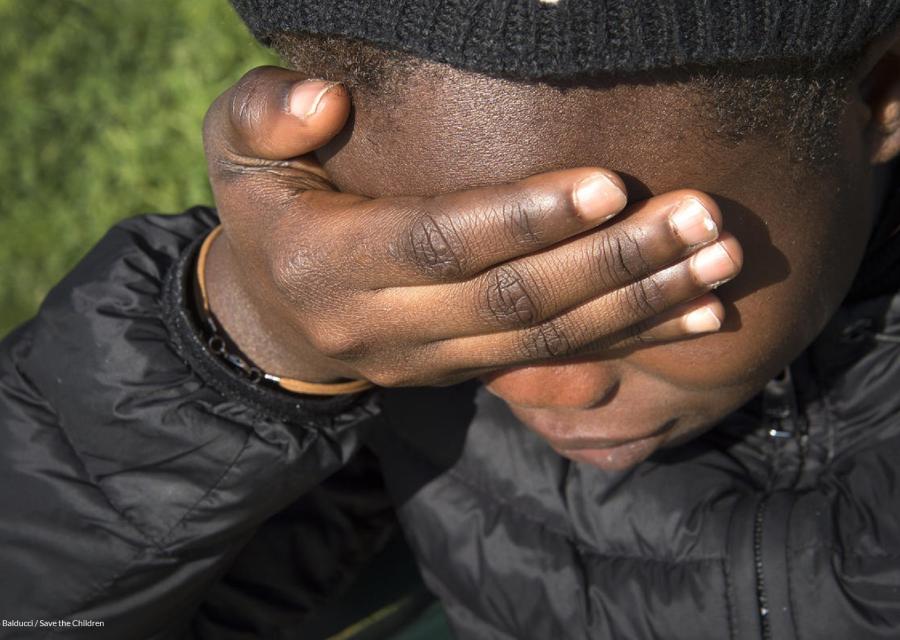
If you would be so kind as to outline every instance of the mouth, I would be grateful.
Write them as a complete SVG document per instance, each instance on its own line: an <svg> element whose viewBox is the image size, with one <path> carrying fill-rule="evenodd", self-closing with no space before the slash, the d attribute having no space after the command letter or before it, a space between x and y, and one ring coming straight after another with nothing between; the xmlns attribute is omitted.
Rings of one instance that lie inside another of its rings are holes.
<svg viewBox="0 0 900 640"><path fill-rule="evenodd" d="M624 471L637 465L645 460L663 445L663 436L648 436L648 437L627 441L617 445L601 448L555 449L559 454L571 460L588 464L607 471Z"/></svg>
<svg viewBox="0 0 900 640"><path fill-rule="evenodd" d="M667 421L659 427L640 436L625 438L599 438L578 436L569 438L561 437L549 438L550 442L554 449L561 451L596 450L610 450L645 441L659 440L673 429L678 421L677 417Z"/></svg>
<svg viewBox="0 0 900 640"><path fill-rule="evenodd" d="M678 422L677 418L666 421L662 426L640 436L631 438L546 438L553 449L562 456L574 461L589 464L607 471L621 471L631 468L644 461L657 450L665 445ZM539 426L536 430L541 433Z"/></svg>

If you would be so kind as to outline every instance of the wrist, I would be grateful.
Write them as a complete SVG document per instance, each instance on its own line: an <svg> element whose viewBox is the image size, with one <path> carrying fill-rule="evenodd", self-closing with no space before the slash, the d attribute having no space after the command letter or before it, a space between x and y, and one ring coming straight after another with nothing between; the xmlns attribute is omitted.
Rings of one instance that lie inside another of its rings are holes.
<svg viewBox="0 0 900 640"><path fill-rule="evenodd" d="M343 379L355 377L353 372L315 352L292 326L292 318L285 318L278 304L265 300L265 294L246 286L246 274L242 272L225 233L219 233L212 241L208 252L203 274L209 309L220 329L227 337L254 366L264 372L280 377L327 384Z"/></svg>

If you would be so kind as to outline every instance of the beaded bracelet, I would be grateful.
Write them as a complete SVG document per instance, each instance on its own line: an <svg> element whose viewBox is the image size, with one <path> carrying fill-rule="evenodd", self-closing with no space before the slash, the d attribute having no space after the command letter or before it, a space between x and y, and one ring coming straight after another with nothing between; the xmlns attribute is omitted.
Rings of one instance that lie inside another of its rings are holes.
<svg viewBox="0 0 900 640"><path fill-rule="evenodd" d="M206 263L210 247L222 230L221 224L210 232L202 243L197 257L196 274L197 288L199 292L203 322L208 333L207 345L212 352L243 373L249 381L255 384L266 382L271 383L289 392L312 395L327 396L357 393L374 387L374 384L366 380L356 380L338 383L313 383L266 373L257 367L244 357L229 350L229 341L225 338L225 334L216 321L210 307L205 280Z"/></svg>

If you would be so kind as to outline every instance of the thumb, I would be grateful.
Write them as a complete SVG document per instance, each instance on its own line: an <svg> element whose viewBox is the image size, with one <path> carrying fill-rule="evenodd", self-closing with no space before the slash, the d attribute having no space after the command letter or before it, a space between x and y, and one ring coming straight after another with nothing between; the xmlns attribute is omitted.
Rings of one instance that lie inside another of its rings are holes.
<svg viewBox="0 0 900 640"><path fill-rule="evenodd" d="M260 67L250 71L233 86L216 99L206 114L203 127L204 145L211 170L220 163L227 165L242 164L241 159L252 164L254 159L273 161L286 160L306 154L324 145L342 129L349 115L350 101L349 94L341 84L317 79L308 79L295 72L275 67Z"/></svg>

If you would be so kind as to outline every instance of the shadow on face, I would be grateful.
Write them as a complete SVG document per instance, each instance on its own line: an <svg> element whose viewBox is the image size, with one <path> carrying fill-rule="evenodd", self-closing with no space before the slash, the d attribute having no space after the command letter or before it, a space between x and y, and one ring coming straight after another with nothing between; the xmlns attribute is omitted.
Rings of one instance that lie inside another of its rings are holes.
<svg viewBox="0 0 900 640"><path fill-rule="evenodd" d="M612 353L607 356L499 371L489 378L489 387L512 407L517 416L565 452L565 443L586 442L584 449L652 435L659 447L709 424L740 405L807 346L842 300L857 268L872 224L872 181L858 125L849 114L839 126L843 149L831 167L814 169L794 162L785 146L760 137L733 143L716 134L702 95L689 83L638 82L623 84L605 82L566 87L513 82L464 72L428 63L386 96L357 95L351 125L320 156L339 189L370 196L433 194L514 180L549 170L597 165L616 171L625 181L632 201L680 188L696 188L713 196L722 210L725 227L739 239L745 254L743 273L717 292L728 312L723 330L717 334Z"/></svg>

